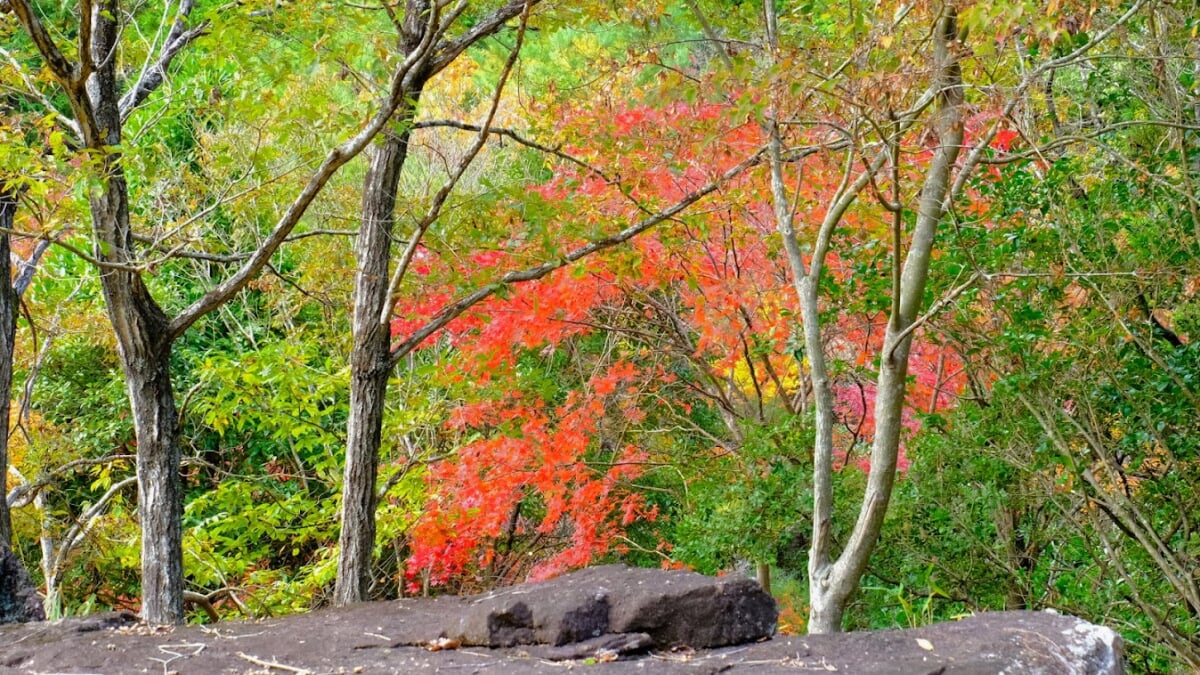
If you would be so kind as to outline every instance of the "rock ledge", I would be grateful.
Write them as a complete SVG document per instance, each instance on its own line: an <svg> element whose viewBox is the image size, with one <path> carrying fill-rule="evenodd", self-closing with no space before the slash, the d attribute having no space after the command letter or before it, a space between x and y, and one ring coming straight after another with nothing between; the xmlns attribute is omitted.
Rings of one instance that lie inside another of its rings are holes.
<svg viewBox="0 0 1200 675"><path fill-rule="evenodd" d="M911 630L768 638L774 627L774 604L752 581L735 577L711 578L684 572L602 567L469 598L408 599L362 605L261 621L241 621L171 629L141 625L131 614L100 615L59 622L0 626L0 672L177 673L461 673L557 675L576 666L598 675L641 673L691 675L835 672L862 675L1123 675L1121 638L1111 630L1073 617L1043 612L995 612Z"/></svg>

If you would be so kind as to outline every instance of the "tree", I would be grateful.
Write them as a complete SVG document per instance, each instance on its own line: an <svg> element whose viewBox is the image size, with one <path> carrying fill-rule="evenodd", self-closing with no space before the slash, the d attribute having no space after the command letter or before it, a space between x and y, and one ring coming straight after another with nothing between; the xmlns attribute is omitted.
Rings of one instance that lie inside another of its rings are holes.
<svg viewBox="0 0 1200 675"><path fill-rule="evenodd" d="M353 303L353 344L350 359L350 401L339 542L340 549L335 603L344 604L366 600L371 578L371 565L375 542L376 485L387 382L393 369L390 323L395 291L427 228L437 219L449 192L482 147L507 76L518 54L528 15L538 0L516 0L490 12L464 34L452 37L437 18L442 6L423 0L408 0L401 16L385 5L398 33L399 51L414 60L413 75L403 82L402 105L396 112L392 127L374 147L363 186L362 221L355 248L356 270ZM434 198L427 214L417 222L393 280L389 272L399 177L404 168L420 95L428 82L474 44L502 29L509 20L524 14L516 45L499 83L488 118L476 144L453 171L449 181Z"/></svg>
<svg viewBox="0 0 1200 675"><path fill-rule="evenodd" d="M11 518L7 501L9 464L8 453L9 417L11 396L13 352L18 310L16 306L17 296L12 286L10 233L14 221L17 203L16 196L4 186L0 186L0 230L4 230L0 237L0 421L0 500L0 548L10 548L12 539Z"/></svg>
<svg viewBox="0 0 1200 675"><path fill-rule="evenodd" d="M21 261L16 278L12 276L13 236L21 196L36 179L34 167L42 163L37 152L17 148L17 141L5 141L12 144L8 149L9 161L25 169L19 174L0 176L0 259L0 419L9 419L15 344L19 300L31 281L41 257L50 246L51 236L46 236L36 243L27 260ZM203 26L186 31L186 20L193 6L190 2L182 5L167 37L161 44L159 53L146 63L128 95L121 99L118 108L125 119L162 85L174 57L189 43L202 33ZM42 107L41 114L49 114L53 109L52 102L38 89L35 77L9 54L4 52L25 87L15 89L8 95L18 100L10 108ZM83 143L78 126L62 118L56 117L50 121L54 127L50 135L59 137L49 142L50 146L62 146L64 142L79 146ZM0 494L7 494L9 424L0 429ZM0 503L0 545L11 545L11 521L7 503ZM29 131L18 128L32 116L13 113L5 125L5 135Z"/></svg>
<svg viewBox="0 0 1200 675"><path fill-rule="evenodd" d="M805 263L792 221L791 208L783 178L782 141L777 118L772 126L772 184L777 224L786 246L802 310L805 339L815 403L815 420L813 533L809 559L810 611L808 630L815 634L840 630L847 601L856 588L880 533L896 473L909 355L927 282L935 231L944 214L951 185L951 175L963 141L963 83L956 43L959 31L955 11L947 8L935 21L932 83L927 95L937 100L938 111L933 125L938 140L926 174L904 265L900 266L903 204L888 204L896 213L893 232L893 289L887 327L879 357L874 434L870 459L870 472L861 514L849 539L836 559L831 554L833 475L833 407L819 305L819 288L834 229L850 204L874 177L871 165L851 182L849 172L831 203L817 233L810 260ZM900 197L898 138L891 138L894 198ZM914 121L913 112L897 114L897 131ZM774 6L768 1L768 22L774 24ZM769 30L769 42L778 44L773 30Z"/></svg>
<svg viewBox="0 0 1200 675"><path fill-rule="evenodd" d="M777 91L767 122L771 145L772 194L776 223L785 245L800 305L815 408L813 528L809 558L810 633L840 631L846 604L858 586L880 534L895 481L913 336L929 319L977 281L981 274L970 275L922 314L939 225L958 200L997 136L999 121L981 128L967 141L968 110L963 75L964 41L993 7L983 4L965 8L937 7L925 18L931 27L930 49L918 69L929 73L930 84L907 110L896 109L911 85L903 77L880 82L872 71L857 72L858 64L869 62L869 50L845 61L844 77L862 77L884 90L871 91L871 84L846 112L859 111L856 118L823 120L847 147L841 185L820 211L819 224L803 246L793 209L800 198L789 193L785 176L784 130L785 118ZM837 247L836 231L852 204L869 189L890 216L891 289L888 293L887 327L876 357L878 367L869 474L858 517L839 553L833 551L834 410L829 371L830 351L822 331L821 286L830 255ZM1017 79L993 119L1002 120L1012 113L1037 78L1079 58L1137 12L1136 4L1100 32L1056 58L1046 60ZM781 35L773 2L767 1L765 14L772 67L779 68ZM907 177L902 165L905 154L916 154L915 177L920 185L915 208L906 206L902 181ZM933 109L924 147L911 152L907 135L929 109ZM916 17L907 12L879 30L896 31L884 44L903 39L903 25ZM876 176L886 167L891 190ZM872 141L855 133L864 128ZM1034 33L1047 31L1047 27L1034 25ZM1001 29L1010 31L1013 17ZM782 79L786 71L772 74Z"/></svg>
<svg viewBox="0 0 1200 675"><path fill-rule="evenodd" d="M117 0L80 3L76 29L78 42L74 61L58 44L29 0L19 0L9 3L55 81L65 94L96 182L88 194L92 217L93 259L102 272L101 281L126 380L137 440L138 499L142 534L142 616L148 622L169 624L183 622L183 580L180 520L182 506L178 417L170 370L172 346L194 323L232 298L263 269L337 170L361 152L386 125L409 91L406 85L435 44L428 39L396 66L372 116L349 138L330 151L258 246L235 271L174 316L168 316L146 285L147 266L141 261L130 218L129 186L121 160L124 122L121 100L136 100L145 93L137 84L126 92L120 90L121 53L119 40L126 17ZM182 0L177 17L163 27L167 47L182 49L205 29L205 24L187 28L193 2ZM438 10L424 18L434 26L446 27L457 18L461 10L443 20ZM162 76L153 61L146 76Z"/></svg>

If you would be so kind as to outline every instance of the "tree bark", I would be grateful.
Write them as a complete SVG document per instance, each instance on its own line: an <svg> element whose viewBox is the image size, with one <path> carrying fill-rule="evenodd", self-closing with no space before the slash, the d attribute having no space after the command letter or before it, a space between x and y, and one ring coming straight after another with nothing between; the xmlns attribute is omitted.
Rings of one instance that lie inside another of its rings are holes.
<svg viewBox="0 0 1200 675"><path fill-rule="evenodd" d="M141 534L142 618L151 623L174 624L184 622L183 594L184 590L181 519L182 513L182 482L180 474L181 452L177 432L178 419L169 369L170 359L170 343L154 351L131 353L130 339L140 345L146 335L140 333L122 337L119 343L134 420L137 443L138 512ZM138 308L114 306L110 300L110 317L115 325L137 313Z"/></svg>
<svg viewBox="0 0 1200 675"><path fill-rule="evenodd" d="M940 142L926 174L919 201L917 219L899 280L898 301L893 303L881 354L875 405L875 428L870 459L870 472L859 515L846 546L834 562L828 562L828 538L816 533L810 558L810 612L808 629L810 633L840 632L846 605L859 583L880 534L895 481L909 358L914 333L910 328L917 320L927 282L937 226L943 217L953 169L963 142L963 93L959 58L953 47L958 32L954 10L949 8L940 19L935 34L935 67L939 106L934 124ZM816 311L807 311L815 298L803 299L805 323ZM825 522L813 524L819 530L827 527ZM809 345L809 350L822 348L819 343Z"/></svg>
<svg viewBox="0 0 1200 675"><path fill-rule="evenodd" d="M436 39L438 47L413 66L412 74L405 82L404 103L397 108L394 119L398 125L376 144L364 182L361 225L356 245L356 271L353 316L353 340L350 360L351 386L339 540L340 550L333 602L339 606L366 600L370 588L372 559L376 532L376 485L387 385L395 360L390 331L390 268L392 233L398 183L407 155L417 103L425 84L471 45L499 30L511 19L541 0L514 0L494 11L464 35L448 40L444 34L430 34L439 28L423 21L431 9L428 0L407 0L403 21L398 25L400 48L408 55L418 54L422 44ZM420 230L411 236L421 237Z"/></svg>
<svg viewBox="0 0 1200 675"><path fill-rule="evenodd" d="M13 360L18 298L12 284L10 232L14 223L17 202L16 195L4 189L0 193L0 548L11 547L12 531L10 512L7 502L8 486L7 482L8 468L9 422L11 399Z"/></svg>
<svg viewBox="0 0 1200 675"><path fill-rule="evenodd" d="M376 481L387 383L390 375L390 333L388 324L378 320L387 307L392 234L398 181L406 159L413 106L406 105L396 113L407 127L401 132L386 132L375 146L363 186L362 220L355 250L357 268L355 280L352 349L350 359L350 414L348 422L337 580L334 595L334 604L341 605L366 600L370 584L372 556L375 538Z"/></svg>
<svg viewBox="0 0 1200 675"><path fill-rule="evenodd" d="M387 385L392 368L390 360L390 322L380 320L389 310L390 264L398 185L406 159L417 102L428 76L427 59L414 65L414 75L393 118L393 126L377 139L363 185L362 218L355 246L356 267L350 363L350 405L340 521L338 568L333 601L338 606L366 600L370 589L372 559L376 535L377 477ZM399 25L399 47L408 55L416 53L433 28L422 20L430 8L426 0L408 0L403 23Z"/></svg>

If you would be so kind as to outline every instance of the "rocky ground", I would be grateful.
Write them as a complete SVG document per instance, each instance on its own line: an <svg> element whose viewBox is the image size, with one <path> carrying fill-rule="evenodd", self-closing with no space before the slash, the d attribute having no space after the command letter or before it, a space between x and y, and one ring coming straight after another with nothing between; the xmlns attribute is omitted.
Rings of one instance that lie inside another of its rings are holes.
<svg viewBox="0 0 1200 675"><path fill-rule="evenodd" d="M472 598L404 599L274 619L168 628L146 626L131 615L111 614L58 622L0 626L0 671L18 673L555 673L571 670L589 673L770 673L829 672L902 675L1028 673L1121 673L1120 640L1112 631L1063 615L1028 612L991 613L914 630L797 637L771 637L775 605L750 579L713 579L689 573L609 567L595 568L540 584L527 584Z"/></svg>

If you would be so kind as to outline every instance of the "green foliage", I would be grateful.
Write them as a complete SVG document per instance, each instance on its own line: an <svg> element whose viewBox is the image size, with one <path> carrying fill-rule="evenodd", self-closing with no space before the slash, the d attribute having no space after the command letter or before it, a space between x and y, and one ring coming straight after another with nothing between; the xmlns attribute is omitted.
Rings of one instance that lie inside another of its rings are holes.
<svg viewBox="0 0 1200 675"><path fill-rule="evenodd" d="M959 356L972 384L955 409L924 416L906 448L912 465L897 485L882 539L850 617L850 628L913 626L989 609L1056 608L1115 626L1127 635L1132 669L1153 673L1200 665L1200 614L1176 570L1194 575L1200 481L1200 224L1197 220L1196 19L1185 6L1162 5L1130 22L1091 59L1038 74L1011 115L988 98L1028 76L1036 59L1078 50L1127 7L1119 3L1088 7L993 2L961 6L977 76L969 138L1000 117L1014 147L996 145L946 222L926 305L972 273L981 280L925 325L917 338ZM878 94L903 102L917 93L913 45L928 38L904 18L925 7L778 1L783 51L769 59L761 48L760 2L724 1L617 3L583 0L540 8L498 121L612 173L591 195L578 191L593 175L510 141L490 143L424 237L425 253L460 262L503 251L513 267L537 264L670 202L662 193L693 188L688 174L730 143L728 126L677 113L710 105L754 131L777 102L793 95L809 112L860 132ZM597 324L552 344L524 344L500 358L469 349L470 330L409 356L389 385L379 483L376 596L401 595L414 525L428 508L436 467L484 439L521 438L530 416L569 407L597 372L623 358L641 370L640 418L605 401L577 462L587 470L606 466L628 440L646 449L643 473L613 481L659 519L635 519L598 559L723 571L749 560L774 565L793 615L803 603L810 523L812 421L759 393L738 392L738 373L676 339L657 307L688 293L712 303L723 290L683 272L647 291L638 275L650 253L633 248L570 272L576 287L603 273L616 290L585 317ZM324 602L335 573L344 438L353 242L346 236L314 236L290 243L272 259L271 271L177 341L173 364L186 443L185 570L195 590L231 589L251 616L299 611ZM170 313L191 304L229 273L272 227L316 160L362 125L370 101L400 57L386 12L326 3L301 12L265 0L231 5L199 2L211 31L171 65L169 85L131 115L121 150L150 289ZM16 512L17 550L36 570L41 536L59 541L109 488L129 476L136 449L119 360L103 319L97 269L64 249L50 251L26 297L16 382L32 377L32 407L13 444L14 465L29 480L85 459L47 481L41 502ZM0 64L0 181L22 193L17 230L47 235L87 254L86 197L99 186L96 157L81 154L59 119L69 107L9 15L0 16L0 42L13 59ZM732 262L755 302L789 282L767 269L782 253L768 226L712 245L714 233L766 222L751 191L729 185L661 232L664 265L685 265L668 254ZM137 605L138 541L134 490L115 494L65 561L60 613ZM873 205L857 205L837 238L855 244L820 288L828 324L886 310L890 241L871 234ZM496 557L471 569L461 589L518 579L570 540L570 524L539 532L552 500L528 489L515 498L513 529L489 540ZM479 121L513 42L504 30L423 93L418 117ZM402 244L473 134L428 128L415 134L399 195L397 242ZM355 228L365 162L355 161L335 178L296 233ZM438 281L451 299L492 280L499 268L457 264L407 275L397 296L425 300ZM152 52L161 6L135 5L121 45L123 62L140 65ZM799 320L776 301L761 311L789 323L780 342L748 329L743 344L749 359L790 358ZM463 405L517 401L529 414L475 428L446 424ZM873 362L842 358L845 342L870 341L845 326L830 346L838 382L868 383ZM70 3L40 3L39 10L70 58L76 41ZM852 521L865 476L851 467L837 476L837 524ZM814 160L795 178L806 190L839 183L841 159L831 173ZM614 111L653 112L652 123L611 134ZM710 316L683 338L720 339L735 329ZM906 195L901 229L912 228L916 195ZM834 137L797 135L787 142L828 146ZM472 3L464 27L496 3ZM804 223L819 217L804 198L796 202ZM915 157L929 146L924 135L902 149ZM554 184L572 199L529 189ZM475 316L480 332L501 319ZM521 288L505 288L499 300L520 298ZM745 257L761 233L760 259Z"/></svg>
<svg viewBox="0 0 1200 675"><path fill-rule="evenodd" d="M670 538L676 542L672 555L708 574L731 569L740 559L777 565L782 557L787 569L800 570L787 563L789 555L794 556L795 538L802 535L797 528L811 508L811 428L798 416L771 427L756 426L746 429L744 442L736 451L724 452L702 464L693 464L687 467L690 476L680 514L672 527Z"/></svg>
<svg viewBox="0 0 1200 675"><path fill-rule="evenodd" d="M34 393L40 414L64 434L57 441L69 459L72 455L96 457L130 444L133 440L124 385L116 355L109 345L97 344L82 336L62 341L46 358L39 372Z"/></svg>
<svg viewBox="0 0 1200 675"><path fill-rule="evenodd" d="M270 341L261 348L239 352L210 350L196 365L196 398L191 411L193 445L200 459L189 475L190 498L184 515L186 572L195 585L205 589L236 588L244 595L242 602L257 614L296 611L320 602L321 590L330 579L332 554L328 543L335 539L340 459L337 453L346 416L344 367L325 354L317 342Z"/></svg>

